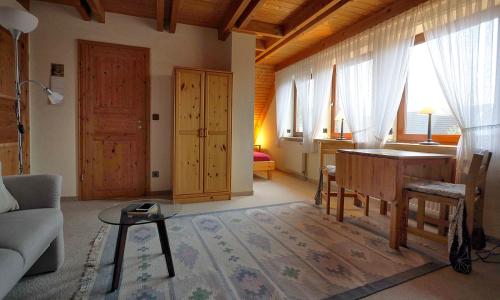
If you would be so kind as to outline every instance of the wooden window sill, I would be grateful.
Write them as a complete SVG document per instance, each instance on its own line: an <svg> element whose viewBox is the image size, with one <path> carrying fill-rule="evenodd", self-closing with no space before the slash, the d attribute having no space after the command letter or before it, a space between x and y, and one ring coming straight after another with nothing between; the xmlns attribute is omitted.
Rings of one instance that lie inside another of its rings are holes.
<svg viewBox="0 0 500 300"><path fill-rule="evenodd" d="M423 145L418 143L400 142L387 142L384 148L395 149L414 151L430 152L434 151L440 153L446 153L455 154L457 149L456 145L441 144L437 145ZM328 138L322 138L313 140L316 142L329 143L339 143L337 144L346 143L353 143L353 140L339 140Z"/></svg>
<svg viewBox="0 0 500 300"><path fill-rule="evenodd" d="M438 144L440 145L423 145L418 143L398 142L389 142L385 144L385 148L398 150L402 150L420 152L438 153L456 155L457 149L457 145Z"/></svg>
<svg viewBox="0 0 500 300"><path fill-rule="evenodd" d="M303 138L301 137L283 137L282 139L286 141L299 142L303 142Z"/></svg>
<svg viewBox="0 0 500 300"><path fill-rule="evenodd" d="M314 139L315 142L333 143L353 143L353 141L349 139L343 140L339 140L335 138L321 138L317 139Z"/></svg>

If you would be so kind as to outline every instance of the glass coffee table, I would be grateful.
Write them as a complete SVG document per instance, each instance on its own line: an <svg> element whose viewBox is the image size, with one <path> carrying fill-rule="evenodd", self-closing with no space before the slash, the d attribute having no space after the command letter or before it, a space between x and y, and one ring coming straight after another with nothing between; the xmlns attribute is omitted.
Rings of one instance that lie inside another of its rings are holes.
<svg viewBox="0 0 500 300"><path fill-rule="evenodd" d="M128 229L131 226L152 223L156 223L158 230L161 247L166 260L167 269L169 277L174 277L175 275L165 222L168 219L178 214L180 210L180 206L161 199L143 199L141 200L127 201L105 209L99 214L99 220L105 223L119 226L114 258L114 270L112 284L112 292L117 289L120 281L124 252ZM149 215L139 216L129 216L126 210L146 202L154 202L158 204L160 209L157 213Z"/></svg>

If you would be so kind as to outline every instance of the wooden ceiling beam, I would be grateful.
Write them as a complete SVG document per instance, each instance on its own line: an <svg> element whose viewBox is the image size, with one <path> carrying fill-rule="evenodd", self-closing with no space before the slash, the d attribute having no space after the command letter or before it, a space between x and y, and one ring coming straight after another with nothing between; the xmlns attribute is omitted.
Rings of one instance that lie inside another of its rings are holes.
<svg viewBox="0 0 500 300"><path fill-rule="evenodd" d="M157 0L156 3L156 14L157 30L161 32L164 31L165 23L165 0Z"/></svg>
<svg viewBox="0 0 500 300"><path fill-rule="evenodd" d="M224 15L223 21L219 29L219 40L226 40L229 35L234 27L235 27L236 23L247 7L250 3L251 0L233 0L229 9L225 16Z"/></svg>
<svg viewBox="0 0 500 300"><path fill-rule="evenodd" d="M246 27L249 23L252 19L253 19L256 12L264 3L266 1L262 0L252 0L243 13L239 19L237 23L237 28Z"/></svg>
<svg viewBox="0 0 500 300"><path fill-rule="evenodd" d="M175 33L178 20L181 2L181 0L171 0L170 16L169 23L169 32L171 33Z"/></svg>
<svg viewBox="0 0 500 300"><path fill-rule="evenodd" d="M92 16L94 16L97 21L101 23L105 23L105 11L103 6L102 5L100 0L87 0L87 2L89 5L92 12Z"/></svg>
<svg viewBox="0 0 500 300"><path fill-rule="evenodd" d="M264 51L266 49L266 45L264 40L256 39L256 51Z"/></svg>
<svg viewBox="0 0 500 300"><path fill-rule="evenodd" d="M87 1L73 0L41 0L47 2L54 3L71 6L75 7L75 8L78 12L82 18L82 19L86 21L90 21L91 19L91 11ZM21 3L26 1L17 1Z"/></svg>
<svg viewBox="0 0 500 300"><path fill-rule="evenodd" d="M264 51L259 54L256 58L256 62L259 62L272 54L298 36L324 20L334 12L351 1L352 0L315 0L303 9L299 9L297 13L293 14L286 20L282 26L284 33L283 38L271 45Z"/></svg>
<svg viewBox="0 0 500 300"><path fill-rule="evenodd" d="M75 7L78 12L82 18L82 19L86 21L90 21L91 19L91 10L87 2L83 1L75 1ZM83 4L84 3L86 4Z"/></svg>
<svg viewBox="0 0 500 300"><path fill-rule="evenodd" d="M249 23L246 27L242 28L236 28L235 31L246 33L256 34L258 36L263 36L267 37L278 38L278 39L283 37L283 32L280 26L278 25L265 22L257 21L254 20L249 22Z"/></svg>
<svg viewBox="0 0 500 300"><path fill-rule="evenodd" d="M290 65L317 53L325 49L335 45L368 29L417 6L418 5L428 1L429 0L397 0L397 1L383 9L382 9L366 18L350 26L343 30L328 37L316 44L306 49L276 65L276 70L280 70Z"/></svg>

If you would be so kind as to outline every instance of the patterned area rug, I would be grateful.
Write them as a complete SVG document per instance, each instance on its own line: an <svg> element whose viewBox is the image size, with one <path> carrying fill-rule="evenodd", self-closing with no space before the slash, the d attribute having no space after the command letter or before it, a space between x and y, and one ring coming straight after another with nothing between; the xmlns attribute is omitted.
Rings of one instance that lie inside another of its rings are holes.
<svg viewBox="0 0 500 300"><path fill-rule="evenodd" d="M192 300L215 299L342 299L360 298L438 269L444 265L414 250L405 248L396 251L389 248L387 239L349 223L339 223L311 205L302 202L271 206L178 217L166 221L176 274L175 278L167 278L166 266L155 225L140 225L129 228L121 283L118 291L109 293L113 268L112 264L118 226L105 226L96 239L94 250L89 255L89 260L80 291L75 294L75 298L92 299L188 299Z"/></svg>

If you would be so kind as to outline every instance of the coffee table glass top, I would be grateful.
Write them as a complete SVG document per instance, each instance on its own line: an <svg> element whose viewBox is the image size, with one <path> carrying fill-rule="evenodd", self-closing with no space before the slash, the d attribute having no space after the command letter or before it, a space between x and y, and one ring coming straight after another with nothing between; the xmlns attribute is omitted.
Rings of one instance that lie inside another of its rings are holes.
<svg viewBox="0 0 500 300"><path fill-rule="evenodd" d="M168 219L178 214L181 210L181 206L170 201L159 199L142 199L140 200L126 201L107 208L100 212L98 219L105 223L115 225L130 225L151 223ZM147 202L153 202L158 204L160 208L159 212L155 214L145 215L136 215L132 216L128 214L126 210Z"/></svg>

